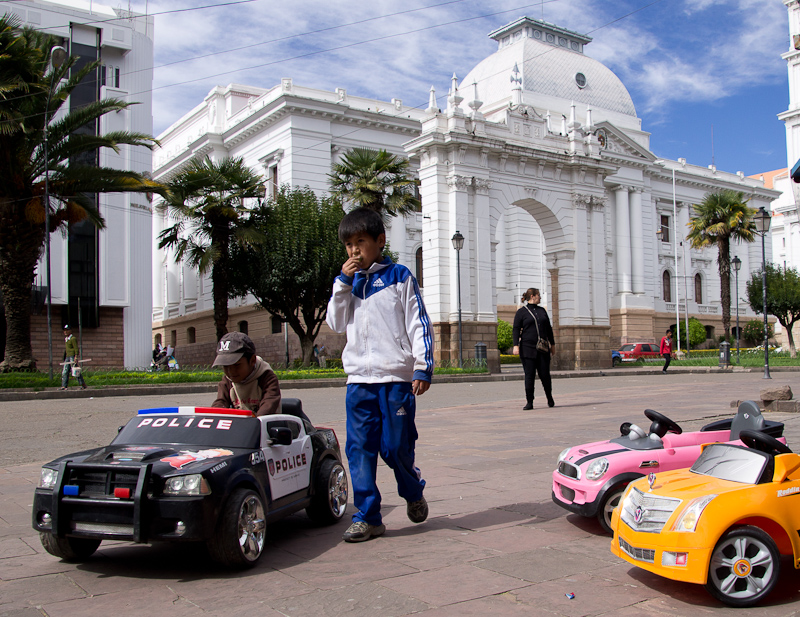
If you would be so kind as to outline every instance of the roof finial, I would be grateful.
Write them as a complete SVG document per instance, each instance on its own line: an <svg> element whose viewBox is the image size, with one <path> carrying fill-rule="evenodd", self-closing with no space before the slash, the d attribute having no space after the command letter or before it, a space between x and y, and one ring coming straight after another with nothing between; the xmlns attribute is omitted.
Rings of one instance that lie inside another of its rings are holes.
<svg viewBox="0 0 800 617"><path fill-rule="evenodd" d="M435 114L439 112L439 110L437 106L435 90L433 84L430 89L429 96L429 104L426 112L431 114Z"/></svg>
<svg viewBox="0 0 800 617"><path fill-rule="evenodd" d="M463 97L460 96L458 92L458 82L456 74L454 73L451 80L452 84L448 101L449 107L453 109L457 108L463 100Z"/></svg>

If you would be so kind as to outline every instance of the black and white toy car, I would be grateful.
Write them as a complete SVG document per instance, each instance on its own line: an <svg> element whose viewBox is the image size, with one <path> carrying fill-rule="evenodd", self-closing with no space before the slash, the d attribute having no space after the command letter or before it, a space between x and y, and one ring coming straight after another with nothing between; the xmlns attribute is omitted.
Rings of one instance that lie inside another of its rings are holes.
<svg viewBox="0 0 800 617"><path fill-rule="evenodd" d="M142 410L122 428L110 445L61 457L43 466L32 509L32 521L47 552L66 560L83 560L95 552L103 539L126 540L141 543L160 541L205 541L212 557L226 567L253 567L263 553L268 524L305 508L309 518L321 524L333 524L344 516L348 498L348 483L335 431L310 425L298 399L283 399L281 414L255 417L248 410L184 407Z"/></svg>

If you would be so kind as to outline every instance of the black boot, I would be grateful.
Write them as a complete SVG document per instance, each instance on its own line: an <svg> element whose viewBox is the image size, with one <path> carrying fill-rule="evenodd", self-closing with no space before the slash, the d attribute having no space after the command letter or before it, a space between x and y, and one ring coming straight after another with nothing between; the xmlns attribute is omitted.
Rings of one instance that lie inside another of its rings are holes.
<svg viewBox="0 0 800 617"><path fill-rule="evenodd" d="M555 406L555 402L552 396L552 394L548 393L547 395L548 407L552 408L553 407Z"/></svg>
<svg viewBox="0 0 800 617"><path fill-rule="evenodd" d="M532 401L528 401L526 405L523 408L523 410L532 410L533 408L533 403Z"/></svg>

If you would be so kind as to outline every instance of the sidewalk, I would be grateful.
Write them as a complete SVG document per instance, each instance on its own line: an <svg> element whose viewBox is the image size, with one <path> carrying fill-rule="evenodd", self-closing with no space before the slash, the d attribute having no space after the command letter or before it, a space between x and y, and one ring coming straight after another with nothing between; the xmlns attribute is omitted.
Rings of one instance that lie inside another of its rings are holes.
<svg viewBox="0 0 800 617"><path fill-rule="evenodd" d="M0 389L0 403L14 401L94 398L124 396L149 396L173 394L214 393L218 387L216 382L197 383L113 386L93 386L89 382L86 390L74 387L64 392L58 388L48 388L41 390L27 389ZM636 375L661 375L661 364L653 366L555 371L550 372L553 379L604 377L626 377ZM524 375L521 364L502 365L501 373L489 374L445 375L434 375L434 383L480 383L524 380ZM669 370L670 374L763 373L763 367L732 367L724 369L717 367L677 367L673 365ZM315 379L285 380L281 382L281 387L301 390L345 386L346 378L333 379ZM770 367L771 373L790 372L800 372L800 367Z"/></svg>
<svg viewBox="0 0 800 617"><path fill-rule="evenodd" d="M522 412L520 383L508 388L499 383L442 384L438 399L428 399L418 416L417 462L427 482L430 518L420 526L408 522L391 473L383 464L378 467L386 535L362 544L346 544L340 540L349 520L330 527L314 527L302 512L269 527L267 552L255 570L229 573L212 565L202 547L104 542L97 554L83 564L66 564L45 553L29 524L31 497L40 472L38 463L0 468L0 615L68 617L162 615L177 616L346 617L505 617L609 615L622 616L742 613L718 604L701 586L671 582L639 570L612 556L598 523L572 515L551 503L551 476L558 453L566 446L614 436L621 421L644 422L643 409L649 407L663 411L688 431L730 413L729 400L755 398L763 384L760 373L658 375L627 371L556 384L557 408ZM761 616L789 616L800 612L800 574L788 564L768 604L747 612ZM81 415L66 415L53 434L80 435L98 422L100 401L93 401ZM784 421L789 446L800 446L800 415L770 414L770 419ZM304 393L304 402L328 401L338 407L341 391L322 390ZM325 421L344 442L345 428L342 413L331 411ZM800 375L792 372L772 381L800 390ZM60 401L44 401L38 409L49 417L58 416ZM128 406L148 406L153 399L133 399ZM438 403L448 399L473 401L469 404Z"/></svg>

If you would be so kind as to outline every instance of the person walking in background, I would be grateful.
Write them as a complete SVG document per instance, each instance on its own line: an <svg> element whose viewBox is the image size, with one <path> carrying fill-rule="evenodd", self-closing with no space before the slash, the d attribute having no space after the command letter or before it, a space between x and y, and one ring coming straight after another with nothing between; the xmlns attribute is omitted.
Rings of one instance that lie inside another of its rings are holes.
<svg viewBox="0 0 800 617"><path fill-rule="evenodd" d="M64 325L65 343L64 363L62 371L61 390L67 390L70 374L74 372L79 385L83 390L87 387L84 380L79 362L80 360L80 352L77 339L73 335L69 325Z"/></svg>
<svg viewBox="0 0 800 617"><path fill-rule="evenodd" d="M359 207L343 217L339 227L339 239L344 243L348 258L334 284L327 311L327 323L334 332L347 332L347 342L342 354L343 367L348 376L346 398L346 451L352 480L354 504L357 511L342 538L347 542L361 542L385 533L381 512L381 495L377 485L377 461L379 455L394 472L399 494L407 503L407 517L414 523L425 522L429 511L423 492L426 484L415 464L415 442L418 436L415 424L416 397L425 393L430 385L434 368L432 328L416 280L408 269L383 256L386 240L385 229L379 213Z"/></svg>
<svg viewBox="0 0 800 617"><path fill-rule="evenodd" d="M525 376L525 388L526 404L522 410L533 410L535 375L537 371L548 402L548 407L554 407L555 403L552 394L552 383L550 373L550 365L551 355L554 351L554 337L549 317L545 309L539 306L541 298L538 288L529 288L522 296L523 305L516 313L512 329L513 343L513 354L520 356Z"/></svg>
<svg viewBox="0 0 800 617"><path fill-rule="evenodd" d="M673 352L672 349L672 330L667 328L666 335L661 339L660 348L660 353L665 358L665 363L661 373L666 373L671 361Z"/></svg>

